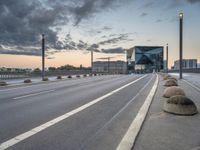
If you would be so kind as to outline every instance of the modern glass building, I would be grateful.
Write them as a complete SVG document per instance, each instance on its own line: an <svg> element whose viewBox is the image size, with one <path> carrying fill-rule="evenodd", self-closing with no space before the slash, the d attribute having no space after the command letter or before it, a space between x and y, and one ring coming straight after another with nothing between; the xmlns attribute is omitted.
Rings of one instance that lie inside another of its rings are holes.
<svg viewBox="0 0 200 150"><path fill-rule="evenodd" d="M136 46L128 50L127 51L127 68L129 73L132 72L149 72L158 71L162 70L164 65L163 56L163 52L164 48L161 46Z"/></svg>

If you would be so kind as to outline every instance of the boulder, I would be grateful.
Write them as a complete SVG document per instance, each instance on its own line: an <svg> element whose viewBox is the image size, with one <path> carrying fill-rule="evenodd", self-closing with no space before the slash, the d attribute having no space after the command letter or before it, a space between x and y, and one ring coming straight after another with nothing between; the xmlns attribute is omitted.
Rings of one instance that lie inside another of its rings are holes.
<svg viewBox="0 0 200 150"><path fill-rule="evenodd" d="M31 83L32 82L31 79L26 79L25 78L24 83Z"/></svg>
<svg viewBox="0 0 200 150"><path fill-rule="evenodd" d="M173 77L168 77L168 79L173 79L177 81L177 78Z"/></svg>
<svg viewBox="0 0 200 150"><path fill-rule="evenodd" d="M171 77L170 75L164 75L163 80L167 80L170 76Z"/></svg>
<svg viewBox="0 0 200 150"><path fill-rule="evenodd" d="M163 111L164 110L166 112L171 113L177 115L193 115L197 113L198 113L197 108L193 101L188 98L185 96L180 95L176 95L171 97L164 103Z"/></svg>
<svg viewBox="0 0 200 150"><path fill-rule="evenodd" d="M183 90L184 89L179 88L181 87L174 86L170 86L172 87L167 87L164 91L163 97L168 98L169 98L176 95L181 95L185 96L185 94Z"/></svg>
<svg viewBox="0 0 200 150"><path fill-rule="evenodd" d="M71 74L70 76L69 74L68 78L72 78Z"/></svg>
<svg viewBox="0 0 200 150"><path fill-rule="evenodd" d="M6 86L8 84L4 81L0 80L0 86Z"/></svg>
<svg viewBox="0 0 200 150"><path fill-rule="evenodd" d="M62 76L59 75L58 77L57 75L57 79L62 79Z"/></svg>
<svg viewBox="0 0 200 150"><path fill-rule="evenodd" d="M171 86L178 86L177 81L173 79L169 79L165 82L164 86L170 87Z"/></svg>
<svg viewBox="0 0 200 150"><path fill-rule="evenodd" d="M45 77L41 80L44 81L48 81L49 80L48 77Z"/></svg>

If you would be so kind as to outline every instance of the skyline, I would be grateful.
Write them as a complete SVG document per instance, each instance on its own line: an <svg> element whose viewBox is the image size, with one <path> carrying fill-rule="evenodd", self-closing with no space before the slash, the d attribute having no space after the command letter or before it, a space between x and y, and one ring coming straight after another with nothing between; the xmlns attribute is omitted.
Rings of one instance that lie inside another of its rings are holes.
<svg viewBox="0 0 200 150"><path fill-rule="evenodd" d="M171 67L174 61L179 59L179 21L178 16L180 12L184 13L183 55L184 59L197 59L200 63L200 44L198 40L200 21L198 15L200 12L200 0L171 0L167 1L161 0L146 0L142 1L136 0L113 0L109 1L103 0L76 0L72 2L66 0L62 2L50 0L30 0L10 1L2 0L0 4L0 32L0 67L11 67L34 68L41 67L41 33L45 33L46 37L47 47L46 67L53 66L59 66L67 64L78 66L81 64L84 66L90 66L90 51L94 49L94 62L96 58L112 56L116 58L112 60L125 60L125 55L123 49L127 49L137 45L156 46L166 46L167 42L169 45L169 67Z"/></svg>

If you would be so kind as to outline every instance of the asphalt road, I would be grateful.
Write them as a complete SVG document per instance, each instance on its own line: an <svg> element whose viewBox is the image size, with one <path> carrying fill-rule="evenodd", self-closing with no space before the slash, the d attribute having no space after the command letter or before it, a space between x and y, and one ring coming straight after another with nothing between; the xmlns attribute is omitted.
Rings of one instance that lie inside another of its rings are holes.
<svg viewBox="0 0 200 150"><path fill-rule="evenodd" d="M77 150L81 149L90 150L114 150L120 142L144 101L152 87L156 77L153 73L146 75L118 75L100 76L60 81L34 85L0 89L0 143L3 143L17 136L64 114L95 100L96 99L105 95L110 92L123 86L143 76L143 78L132 84L122 89L115 93L111 93L100 101L51 126L32 136L9 147L8 149L27 150L27 149L40 150L44 149L53 150L57 149L70 150Z"/></svg>

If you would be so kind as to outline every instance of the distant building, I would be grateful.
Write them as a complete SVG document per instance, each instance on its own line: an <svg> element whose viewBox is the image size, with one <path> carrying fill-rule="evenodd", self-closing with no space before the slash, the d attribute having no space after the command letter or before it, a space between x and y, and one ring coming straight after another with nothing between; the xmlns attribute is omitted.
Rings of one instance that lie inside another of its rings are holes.
<svg viewBox="0 0 200 150"><path fill-rule="evenodd" d="M112 73L121 74L125 74L126 72L126 66L127 66L126 62L122 61L95 61L97 62L93 62L93 72L100 73Z"/></svg>
<svg viewBox="0 0 200 150"><path fill-rule="evenodd" d="M197 68L200 68L200 63L198 63L197 66Z"/></svg>
<svg viewBox="0 0 200 150"><path fill-rule="evenodd" d="M185 69L192 69L197 68L197 59L183 59L182 62L182 68ZM177 60L174 62L174 68L175 70L179 70L180 66L180 63L179 62L181 61Z"/></svg>
<svg viewBox="0 0 200 150"><path fill-rule="evenodd" d="M137 71L148 72L159 71L164 69L163 52L164 48L161 46L136 46L127 50L127 60L128 64L127 65L127 69L129 73L132 72L139 72Z"/></svg>

